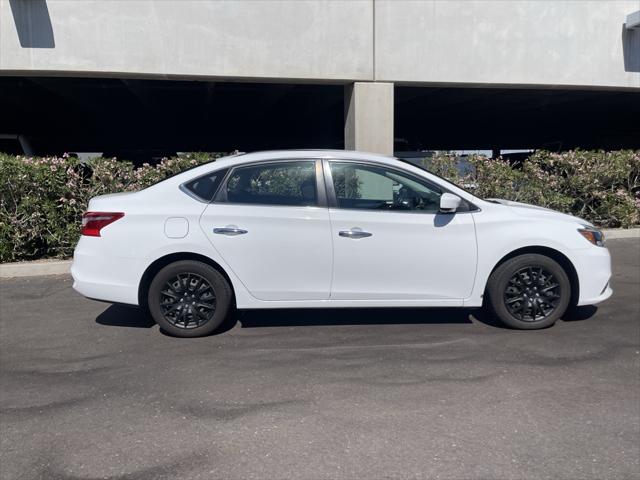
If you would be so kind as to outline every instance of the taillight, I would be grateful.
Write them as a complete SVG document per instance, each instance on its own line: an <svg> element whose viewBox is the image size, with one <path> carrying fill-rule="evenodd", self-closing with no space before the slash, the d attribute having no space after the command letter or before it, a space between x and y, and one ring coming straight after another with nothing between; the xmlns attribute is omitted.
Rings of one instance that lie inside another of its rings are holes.
<svg viewBox="0 0 640 480"><path fill-rule="evenodd" d="M82 227L81 234L87 236L95 236L99 237L101 229L124 216L124 212L86 212L82 218Z"/></svg>

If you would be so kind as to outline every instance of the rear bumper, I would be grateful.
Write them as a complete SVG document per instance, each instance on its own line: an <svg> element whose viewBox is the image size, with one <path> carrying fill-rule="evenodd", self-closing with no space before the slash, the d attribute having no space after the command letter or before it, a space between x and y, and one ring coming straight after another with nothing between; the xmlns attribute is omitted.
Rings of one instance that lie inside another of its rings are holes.
<svg viewBox="0 0 640 480"><path fill-rule="evenodd" d="M71 271L74 282L73 287L77 292L88 298L115 303L122 303L134 305L138 305L138 287L141 274L140 270L141 266L139 261L129 258L105 255L104 249L92 248L99 239L82 236L75 250Z"/></svg>
<svg viewBox="0 0 640 480"><path fill-rule="evenodd" d="M120 303L134 305L139 305L137 294L133 298L130 288L126 286L94 282L83 280L74 276L73 288L79 293L88 298L113 303Z"/></svg>

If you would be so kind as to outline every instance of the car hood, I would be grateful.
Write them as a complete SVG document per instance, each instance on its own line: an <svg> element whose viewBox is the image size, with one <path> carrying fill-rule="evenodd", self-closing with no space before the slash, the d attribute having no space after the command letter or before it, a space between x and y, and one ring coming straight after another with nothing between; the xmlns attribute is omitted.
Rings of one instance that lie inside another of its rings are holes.
<svg viewBox="0 0 640 480"><path fill-rule="evenodd" d="M510 210L519 215L537 219L545 219L578 223L584 225L594 226L593 224L579 217L566 214L547 208L519 202L502 199L492 198L487 200L510 208Z"/></svg>

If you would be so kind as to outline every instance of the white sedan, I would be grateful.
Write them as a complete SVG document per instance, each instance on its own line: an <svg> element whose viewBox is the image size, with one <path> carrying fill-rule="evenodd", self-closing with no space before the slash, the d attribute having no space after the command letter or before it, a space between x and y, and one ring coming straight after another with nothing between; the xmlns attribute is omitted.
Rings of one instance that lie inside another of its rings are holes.
<svg viewBox="0 0 640 480"><path fill-rule="evenodd" d="M219 327L232 309L366 307L485 307L506 325L524 330L551 326L570 306L595 304L610 297L611 261L601 232L585 220L539 207L500 200L484 200L431 173L393 158L350 151L308 151L259 152L228 157L188 170L138 192L93 197L83 218L82 235L74 253L72 272L75 290L88 298L146 307L161 328L174 335L188 337L207 335Z"/></svg>

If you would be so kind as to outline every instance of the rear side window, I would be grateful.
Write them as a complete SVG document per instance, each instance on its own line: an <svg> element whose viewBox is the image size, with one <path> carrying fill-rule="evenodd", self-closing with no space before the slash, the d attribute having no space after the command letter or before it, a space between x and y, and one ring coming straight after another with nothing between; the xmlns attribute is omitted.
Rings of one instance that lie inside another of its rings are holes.
<svg viewBox="0 0 640 480"><path fill-rule="evenodd" d="M222 169L197 178L180 186L185 192L199 200L205 202L211 202L228 169Z"/></svg>
<svg viewBox="0 0 640 480"><path fill-rule="evenodd" d="M318 201L315 161L294 161L238 167L232 171L218 199L223 202L246 204L279 205L292 206L316 206Z"/></svg>

